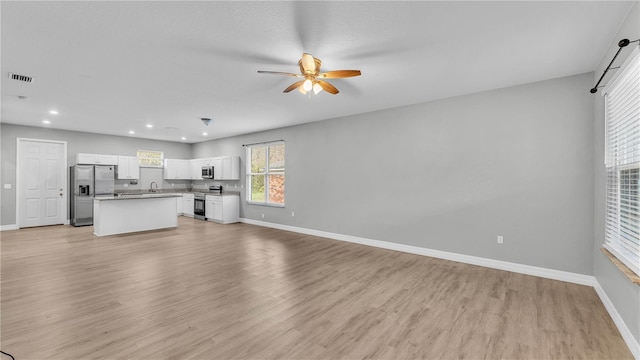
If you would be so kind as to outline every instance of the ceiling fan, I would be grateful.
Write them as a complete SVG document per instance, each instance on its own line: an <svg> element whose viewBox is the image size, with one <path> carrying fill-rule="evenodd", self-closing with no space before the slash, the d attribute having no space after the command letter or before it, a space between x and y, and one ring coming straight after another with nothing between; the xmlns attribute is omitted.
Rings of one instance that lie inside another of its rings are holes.
<svg viewBox="0 0 640 360"><path fill-rule="evenodd" d="M295 82L282 92L287 93L293 90L297 89L304 94L312 90L316 94L323 90L331 94L337 94L339 91L335 86L321 79L342 78L352 77L361 75L361 70L337 70L320 73L321 60L307 53L303 53L301 58L298 62L301 74L283 72L265 71L258 70L258 73L291 76L305 79Z"/></svg>

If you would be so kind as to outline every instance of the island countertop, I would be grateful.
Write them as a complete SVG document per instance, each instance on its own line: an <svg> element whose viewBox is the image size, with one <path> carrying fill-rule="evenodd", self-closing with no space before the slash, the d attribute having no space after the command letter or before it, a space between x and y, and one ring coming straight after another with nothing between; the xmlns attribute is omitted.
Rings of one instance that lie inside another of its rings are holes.
<svg viewBox="0 0 640 360"><path fill-rule="evenodd" d="M110 196L97 196L93 199L98 201L107 200L123 200L136 199L159 198L182 197L182 194L176 193L145 193L143 194L117 194Z"/></svg>

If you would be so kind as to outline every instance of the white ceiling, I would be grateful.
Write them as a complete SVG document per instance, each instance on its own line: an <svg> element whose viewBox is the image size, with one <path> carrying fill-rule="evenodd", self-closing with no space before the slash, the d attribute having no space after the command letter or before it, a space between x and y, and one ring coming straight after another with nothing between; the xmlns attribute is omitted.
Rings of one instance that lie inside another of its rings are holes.
<svg viewBox="0 0 640 360"><path fill-rule="evenodd" d="M3 2L1 6L1 122L162 140L196 142L393 107L569 75L593 71L614 39L615 34L634 2L592 1L549 2L392 2L230 2ZM296 78L259 74L255 70L298 72L297 61L305 51L322 60L322 70L360 69L363 76L329 81L342 91L336 96L324 92L310 97L297 92L281 93ZM31 85L8 79L8 72L32 76L36 79ZM199 120L202 116L215 119L208 128ZM47 114L51 108L59 111L58 115ZM51 120L51 125L41 124L44 118Z"/></svg>

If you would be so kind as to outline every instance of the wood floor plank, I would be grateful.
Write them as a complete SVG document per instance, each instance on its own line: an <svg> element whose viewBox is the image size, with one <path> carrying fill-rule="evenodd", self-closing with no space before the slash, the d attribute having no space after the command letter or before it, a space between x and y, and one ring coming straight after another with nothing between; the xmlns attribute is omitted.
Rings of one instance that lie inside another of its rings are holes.
<svg viewBox="0 0 640 360"><path fill-rule="evenodd" d="M244 224L223 225L180 217L179 228L104 237L93 236L91 227L56 226L0 232L0 347L20 359L348 359L633 359L620 335L593 288L514 273Z"/></svg>

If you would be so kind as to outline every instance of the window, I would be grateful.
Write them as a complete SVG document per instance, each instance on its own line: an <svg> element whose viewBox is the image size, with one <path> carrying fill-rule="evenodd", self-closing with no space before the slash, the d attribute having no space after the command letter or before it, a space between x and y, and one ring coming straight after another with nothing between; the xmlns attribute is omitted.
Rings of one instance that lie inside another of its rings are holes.
<svg viewBox="0 0 640 360"><path fill-rule="evenodd" d="M640 158L640 60L639 51L636 47L604 92L606 113L606 147L605 163L607 175L606 200L605 239L604 247L608 250L635 273L640 275L640 213L639 190Z"/></svg>
<svg viewBox="0 0 640 360"><path fill-rule="evenodd" d="M248 186L247 193L247 202L253 204L257 204L277 206L284 206L285 194L285 146L284 142L274 142L266 144L254 145L247 146L247 182Z"/></svg>
<svg viewBox="0 0 640 360"><path fill-rule="evenodd" d="M137 156L140 167L163 167L163 151L143 150L137 150Z"/></svg>

